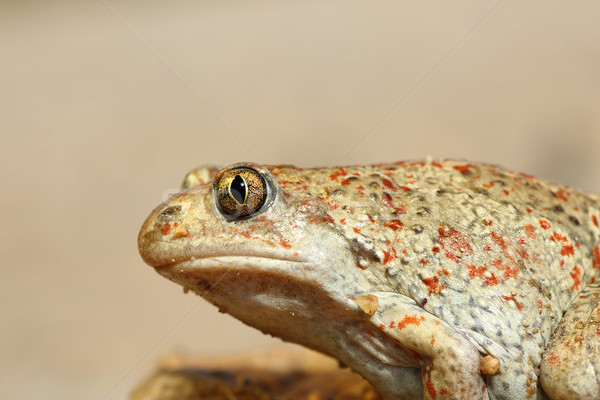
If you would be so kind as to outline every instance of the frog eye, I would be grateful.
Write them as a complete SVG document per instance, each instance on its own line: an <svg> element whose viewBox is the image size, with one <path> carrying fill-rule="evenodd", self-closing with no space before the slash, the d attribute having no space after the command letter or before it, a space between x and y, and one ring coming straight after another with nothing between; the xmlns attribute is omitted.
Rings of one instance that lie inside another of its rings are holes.
<svg viewBox="0 0 600 400"><path fill-rule="evenodd" d="M262 175L257 171L248 167L237 167L222 171L218 174L214 185L216 192L216 203L221 213L228 219L241 219L249 217L259 212L267 200L268 194L268 187L266 182Z"/></svg>

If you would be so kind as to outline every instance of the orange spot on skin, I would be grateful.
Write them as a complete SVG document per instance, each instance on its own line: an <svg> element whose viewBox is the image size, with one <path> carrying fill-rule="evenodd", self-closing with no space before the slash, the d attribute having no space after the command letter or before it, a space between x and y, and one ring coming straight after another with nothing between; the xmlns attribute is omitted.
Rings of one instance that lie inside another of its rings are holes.
<svg viewBox="0 0 600 400"><path fill-rule="evenodd" d="M555 241L556 242L560 241L565 243L568 242L567 238L564 236L554 231L550 238L551 241Z"/></svg>
<svg viewBox="0 0 600 400"><path fill-rule="evenodd" d="M425 265L429 264L429 261L428 261L424 259L422 259L421 262L424 266Z"/></svg>
<svg viewBox="0 0 600 400"><path fill-rule="evenodd" d="M279 241L280 245L285 248L290 249L292 247L288 240L285 238L280 238Z"/></svg>
<svg viewBox="0 0 600 400"><path fill-rule="evenodd" d="M517 301L514 297L515 296L508 296L502 295L501 298L504 302L513 301L519 311L522 311L523 307L523 305Z"/></svg>
<svg viewBox="0 0 600 400"><path fill-rule="evenodd" d="M348 185L352 182L348 179L345 179L341 181L341 185Z"/></svg>
<svg viewBox="0 0 600 400"><path fill-rule="evenodd" d="M407 325L411 325L420 326L420 322L425 320L425 316L420 316L420 317L415 314L415 315L411 316L405 315L405 317L400 321L399 321L397 325L398 329L404 329Z"/></svg>
<svg viewBox="0 0 600 400"><path fill-rule="evenodd" d="M523 250L516 248L515 249L515 250L519 256L523 259L527 260L529 259L529 255Z"/></svg>
<svg viewBox="0 0 600 400"><path fill-rule="evenodd" d="M546 230L551 228L551 225L549 221L542 219L540 219L539 222L540 226L544 229Z"/></svg>
<svg viewBox="0 0 600 400"><path fill-rule="evenodd" d="M444 226L440 226L438 230L441 247L445 250L446 257L458 263L459 262L459 258L456 253L463 254L472 254L473 251L471 246L464 235L454 229L449 230Z"/></svg>
<svg viewBox="0 0 600 400"><path fill-rule="evenodd" d="M571 245L563 245L563 246L560 252L562 256L573 256L574 254L574 247Z"/></svg>
<svg viewBox="0 0 600 400"><path fill-rule="evenodd" d="M383 264L385 265L390 262L397 258L397 252L396 248L392 245L391 241L389 241L385 244L387 245L389 249L388 251L384 251L384 257Z"/></svg>
<svg viewBox="0 0 600 400"><path fill-rule="evenodd" d="M394 214L398 215L401 215L406 214L407 210L406 206L402 205L400 205L394 209Z"/></svg>
<svg viewBox="0 0 600 400"><path fill-rule="evenodd" d="M593 224L597 227L599 227L599 225L597 217L594 215L592 215L592 220Z"/></svg>
<svg viewBox="0 0 600 400"><path fill-rule="evenodd" d="M434 253L438 253L440 252L440 248L436 246L432 248L432 252Z"/></svg>
<svg viewBox="0 0 600 400"><path fill-rule="evenodd" d="M489 286L493 286L498 284L499 283L495 275L492 273L491 277L486 277L485 280L485 285Z"/></svg>
<svg viewBox="0 0 600 400"><path fill-rule="evenodd" d="M428 394L432 399L436 399L437 395L437 392L431 381L427 381L426 385Z"/></svg>
<svg viewBox="0 0 600 400"><path fill-rule="evenodd" d="M348 221L344 218L343 217L340 221L341 224L345 225L347 222Z"/></svg>
<svg viewBox="0 0 600 400"><path fill-rule="evenodd" d="M487 270L487 268L483 266L467 265L467 267L469 270L469 277L472 279L476 277L482 277L483 275Z"/></svg>
<svg viewBox="0 0 600 400"><path fill-rule="evenodd" d="M529 238L533 238L535 235L536 228L532 225L531 224L527 224L526 226L525 224L525 229L526 233Z"/></svg>
<svg viewBox="0 0 600 400"><path fill-rule="evenodd" d="M432 293L440 294L443 290L445 287L445 283L440 284L438 276L434 276L432 277L423 279L423 283L427 286L428 290Z"/></svg>
<svg viewBox="0 0 600 400"><path fill-rule="evenodd" d="M527 208L526 211L527 213L531 213L534 211L530 208Z"/></svg>
<svg viewBox="0 0 600 400"><path fill-rule="evenodd" d="M600 267L600 251L599 246L595 246L592 250L593 260L593 264L592 264L594 269L599 269Z"/></svg>
<svg viewBox="0 0 600 400"><path fill-rule="evenodd" d="M449 271L445 268L443 268L439 270L438 269L437 274L440 276L444 275L445 276L449 276Z"/></svg>
<svg viewBox="0 0 600 400"><path fill-rule="evenodd" d="M340 176L345 176L347 175L347 171L344 168L340 167L340 168L329 176L330 179L333 180L338 180L336 179Z"/></svg>
<svg viewBox="0 0 600 400"><path fill-rule="evenodd" d="M168 235L173 227L171 225L168 221L160 230L162 235Z"/></svg>
<svg viewBox="0 0 600 400"><path fill-rule="evenodd" d="M379 327L382 331L383 330L386 328L384 324L380 324Z"/></svg>
<svg viewBox="0 0 600 400"><path fill-rule="evenodd" d="M435 338L432 338L430 342L432 346L432 348L435 342Z"/></svg>
<svg viewBox="0 0 600 400"><path fill-rule="evenodd" d="M492 188L494 186L494 182L492 181L489 182L489 183L481 185L485 188Z"/></svg>
<svg viewBox="0 0 600 400"><path fill-rule="evenodd" d="M559 365L560 363L560 358L557 353L556 351L551 351L546 357L546 363L550 366L555 367Z"/></svg>
<svg viewBox="0 0 600 400"><path fill-rule="evenodd" d="M394 230L395 231L401 230L403 226L403 222L397 219L395 219L383 224L384 226Z"/></svg>
<svg viewBox="0 0 600 400"><path fill-rule="evenodd" d="M433 162L430 164L438 168L443 168L443 165L437 162Z"/></svg>
<svg viewBox="0 0 600 400"><path fill-rule="evenodd" d="M361 232L360 228L353 228L353 231L356 233L360 233Z"/></svg>
<svg viewBox="0 0 600 400"><path fill-rule="evenodd" d="M553 196L562 200L565 202L569 201L568 200L568 196L571 194L561 189L559 189L558 192L554 193L553 192Z"/></svg>
<svg viewBox="0 0 600 400"><path fill-rule="evenodd" d="M464 174L469 173L472 166L472 165L467 164L465 165L459 165L452 167L456 170Z"/></svg>
<svg viewBox="0 0 600 400"><path fill-rule="evenodd" d="M496 244L500 246L502 248L500 249L506 250L507 248L507 246L503 238L492 231L491 234L492 238Z"/></svg>
<svg viewBox="0 0 600 400"><path fill-rule="evenodd" d="M577 290L579 290L579 287L581 283L582 269L575 265L572 271L570 274L574 282L571 288L572 291Z"/></svg>

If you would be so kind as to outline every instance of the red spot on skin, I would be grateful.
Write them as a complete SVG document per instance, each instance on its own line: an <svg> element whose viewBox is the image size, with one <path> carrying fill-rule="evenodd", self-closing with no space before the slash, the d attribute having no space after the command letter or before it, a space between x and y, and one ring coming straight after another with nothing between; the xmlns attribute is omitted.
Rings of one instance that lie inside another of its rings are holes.
<svg viewBox="0 0 600 400"><path fill-rule="evenodd" d="M582 269L575 265L572 271L570 274L574 282L571 288L572 291L577 290L579 290L579 287L581 283Z"/></svg>
<svg viewBox="0 0 600 400"><path fill-rule="evenodd" d="M445 283L440 284L438 276L434 276L430 278L425 278L424 277L423 282L427 287L431 294L432 293L440 294L443 290L445 287Z"/></svg>
<svg viewBox="0 0 600 400"><path fill-rule="evenodd" d="M597 217L594 215L592 215L592 220L593 224L597 227L599 227L599 225Z"/></svg>
<svg viewBox="0 0 600 400"><path fill-rule="evenodd" d="M436 246L432 248L432 252L434 253L438 253L440 252L440 248Z"/></svg>
<svg viewBox="0 0 600 400"><path fill-rule="evenodd" d="M398 329L404 329L407 325L411 325L420 326L420 322L425 320L424 316L420 316L420 317L415 314L415 315L411 316L405 315L405 317L400 321L399 321L397 325Z"/></svg>
<svg viewBox="0 0 600 400"><path fill-rule="evenodd" d="M568 196L571 194L561 189L560 189L555 193L553 193L553 196L562 200L565 202L569 201L568 200Z"/></svg>
<svg viewBox="0 0 600 400"><path fill-rule="evenodd" d="M549 221L542 219L540 219L539 222L541 227L546 230L551 228L551 225Z"/></svg>
<svg viewBox="0 0 600 400"><path fill-rule="evenodd" d="M443 168L443 165L437 162L433 162L430 164L438 168Z"/></svg>
<svg viewBox="0 0 600 400"><path fill-rule="evenodd" d="M523 236L519 237L518 236L517 242L520 244L524 245L526 242L526 241L525 237L521 237Z"/></svg>
<svg viewBox="0 0 600 400"><path fill-rule="evenodd" d="M411 189L407 186L400 186L399 188L404 191L407 192L405 191L410 191Z"/></svg>
<svg viewBox="0 0 600 400"><path fill-rule="evenodd" d="M525 224L525 229L526 233L529 238L534 238L536 229L533 225L529 224L527 224L526 226Z"/></svg>
<svg viewBox="0 0 600 400"><path fill-rule="evenodd" d="M383 179L382 182L384 186L390 189L395 192L397 189L390 180L386 179Z"/></svg>
<svg viewBox="0 0 600 400"><path fill-rule="evenodd" d="M593 275L590 279L589 283L592 284L595 282L595 278Z"/></svg>
<svg viewBox="0 0 600 400"><path fill-rule="evenodd" d="M340 221L341 224L345 225L347 222L348 221L344 218L343 217Z"/></svg>
<svg viewBox="0 0 600 400"><path fill-rule="evenodd" d="M353 228L353 231L356 233L360 233L361 232L360 228Z"/></svg>
<svg viewBox="0 0 600 400"><path fill-rule="evenodd" d="M279 241L281 246L285 248L290 249L292 247L288 240L285 238L280 238Z"/></svg>
<svg viewBox="0 0 600 400"><path fill-rule="evenodd" d="M436 399L437 395L437 392L431 381L427 381L426 385L428 394L432 399Z"/></svg>
<svg viewBox="0 0 600 400"><path fill-rule="evenodd" d="M430 342L432 346L432 348L435 342L435 338L432 338Z"/></svg>
<svg viewBox="0 0 600 400"><path fill-rule="evenodd" d="M383 330L386 328L384 324L380 324L379 327L382 331Z"/></svg>
<svg viewBox="0 0 600 400"><path fill-rule="evenodd" d="M385 192L383 192L382 197L382 202L386 205L390 207L394 207L391 195Z"/></svg>
<svg viewBox="0 0 600 400"><path fill-rule="evenodd" d="M530 208L527 208L526 211L527 213L531 213L534 211Z"/></svg>
<svg viewBox="0 0 600 400"><path fill-rule="evenodd" d="M395 327L395 323L393 320L391 323L390 321L389 328L391 329Z"/></svg>
<svg viewBox="0 0 600 400"><path fill-rule="evenodd" d="M505 195L508 196L510 193L508 190L504 189L502 190Z"/></svg>
<svg viewBox="0 0 600 400"><path fill-rule="evenodd" d="M469 173L472 166L472 165L467 164L465 165L459 165L452 167L456 170L464 174Z"/></svg>
<svg viewBox="0 0 600 400"><path fill-rule="evenodd" d="M494 182L492 181L489 182L489 183L481 185L485 188L492 188L494 186Z"/></svg>
<svg viewBox="0 0 600 400"><path fill-rule="evenodd" d="M429 261L428 261L424 259L422 259L421 262L424 266L425 265L429 264Z"/></svg>
<svg viewBox="0 0 600 400"><path fill-rule="evenodd" d="M501 298L504 302L513 301L519 311L522 311L523 307L523 305L517 301L514 297L515 296L508 296L502 295Z"/></svg>
<svg viewBox="0 0 600 400"><path fill-rule="evenodd" d="M449 271L445 268L443 268L439 270L438 269L437 274L440 276L444 275L445 276L449 276Z"/></svg>
<svg viewBox="0 0 600 400"><path fill-rule="evenodd" d="M448 390L444 388L444 389L441 390L440 393L441 396L448 396L450 394Z"/></svg>
<svg viewBox="0 0 600 400"><path fill-rule="evenodd" d="M345 179L341 181L341 185L348 185L352 182L348 179Z"/></svg>
<svg viewBox="0 0 600 400"><path fill-rule="evenodd" d="M563 246L560 253L561 253L562 256L573 256L574 254L574 247L571 245L563 245Z"/></svg>
<svg viewBox="0 0 600 400"><path fill-rule="evenodd" d="M394 230L395 231L401 230L403 226L403 222L397 219L395 219L383 224L384 226Z"/></svg>
<svg viewBox="0 0 600 400"><path fill-rule="evenodd" d="M594 269L599 269L600 267L600 251L599 246L595 246L592 250L593 260L593 264L592 264Z"/></svg>
<svg viewBox="0 0 600 400"><path fill-rule="evenodd" d="M356 267L362 270L366 270L368 268L365 266L363 266L359 264L356 264Z"/></svg>
<svg viewBox="0 0 600 400"><path fill-rule="evenodd" d="M243 231L239 233L241 234L241 235L247 238L251 238L251 233L248 231Z"/></svg>

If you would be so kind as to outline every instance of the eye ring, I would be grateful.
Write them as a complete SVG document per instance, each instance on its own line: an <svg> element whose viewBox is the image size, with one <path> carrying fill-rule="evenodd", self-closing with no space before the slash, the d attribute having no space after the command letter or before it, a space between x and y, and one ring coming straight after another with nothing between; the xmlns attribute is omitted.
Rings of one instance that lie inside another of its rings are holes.
<svg viewBox="0 0 600 400"><path fill-rule="evenodd" d="M262 211L270 196L269 185L261 173L253 168L246 166L234 166L223 170L217 174L214 183L215 198L217 207L224 217L229 220L238 220L248 218Z"/></svg>

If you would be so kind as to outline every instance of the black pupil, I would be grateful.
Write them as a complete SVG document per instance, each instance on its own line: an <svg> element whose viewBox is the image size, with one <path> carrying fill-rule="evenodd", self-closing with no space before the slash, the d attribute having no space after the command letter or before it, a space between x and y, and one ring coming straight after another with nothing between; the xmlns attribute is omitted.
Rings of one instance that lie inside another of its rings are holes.
<svg viewBox="0 0 600 400"><path fill-rule="evenodd" d="M232 181L230 187L230 191L232 195L239 204L243 204L246 197L246 186L245 182L241 176L237 175Z"/></svg>

